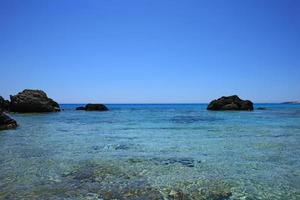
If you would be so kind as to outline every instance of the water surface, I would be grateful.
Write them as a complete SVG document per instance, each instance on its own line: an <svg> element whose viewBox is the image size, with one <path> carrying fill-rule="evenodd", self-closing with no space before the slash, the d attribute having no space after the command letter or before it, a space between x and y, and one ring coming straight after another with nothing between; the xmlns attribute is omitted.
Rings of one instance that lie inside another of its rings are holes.
<svg viewBox="0 0 300 200"><path fill-rule="evenodd" d="M252 112L222 112L206 111L206 104L200 104L108 105L110 112L95 112L75 111L74 108L79 105L64 105L62 112L46 114L10 114L21 124L16 130L0 131L0 199L189 199L300 199L300 105L260 104L255 107L266 107L268 110L256 110Z"/></svg>

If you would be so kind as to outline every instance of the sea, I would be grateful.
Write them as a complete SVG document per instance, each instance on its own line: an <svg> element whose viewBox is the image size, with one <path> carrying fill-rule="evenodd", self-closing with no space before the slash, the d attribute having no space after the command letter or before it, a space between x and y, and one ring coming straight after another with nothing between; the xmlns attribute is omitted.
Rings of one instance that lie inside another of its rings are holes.
<svg viewBox="0 0 300 200"><path fill-rule="evenodd" d="M258 199L283 200L300 200L300 105L278 104L255 104L255 108L262 107L266 110L242 111L206 111L207 104L107 104L109 111L105 112L76 111L75 108L84 104L61 104L62 112L43 114L9 114L20 124L17 129L0 131L0 199L86 199L90 200L121 199L180 199L184 200L199 199L209 199L216 200L235 199L254 200Z"/></svg>

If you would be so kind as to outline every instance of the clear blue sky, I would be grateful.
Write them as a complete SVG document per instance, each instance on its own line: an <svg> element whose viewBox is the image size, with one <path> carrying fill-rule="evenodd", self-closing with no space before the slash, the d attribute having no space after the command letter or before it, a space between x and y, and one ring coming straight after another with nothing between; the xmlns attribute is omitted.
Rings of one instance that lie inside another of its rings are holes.
<svg viewBox="0 0 300 200"><path fill-rule="evenodd" d="M169 102L186 103L206 102L223 95L237 94L244 98L250 99L256 102L278 102L290 100L300 100L300 0L292 0L162 0L34 0L0 0L0 95L8 98L9 94L14 94L26 88L39 88L47 92L49 96L61 103L96 102L113 103L165 103Z"/></svg>

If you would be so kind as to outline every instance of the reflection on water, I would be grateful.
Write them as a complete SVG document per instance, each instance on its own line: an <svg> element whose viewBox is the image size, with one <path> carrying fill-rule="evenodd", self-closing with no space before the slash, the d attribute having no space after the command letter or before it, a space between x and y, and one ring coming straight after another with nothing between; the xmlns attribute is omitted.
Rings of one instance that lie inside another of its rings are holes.
<svg viewBox="0 0 300 200"><path fill-rule="evenodd" d="M205 105L110 105L111 112L88 112L71 110L78 105L64 105L67 109L61 113L43 114L12 114L21 126L15 130L1 131L0 136L0 199L189 199L300 199L300 126L300 107L288 105L261 105L269 109L250 112L211 112L205 110Z"/></svg>

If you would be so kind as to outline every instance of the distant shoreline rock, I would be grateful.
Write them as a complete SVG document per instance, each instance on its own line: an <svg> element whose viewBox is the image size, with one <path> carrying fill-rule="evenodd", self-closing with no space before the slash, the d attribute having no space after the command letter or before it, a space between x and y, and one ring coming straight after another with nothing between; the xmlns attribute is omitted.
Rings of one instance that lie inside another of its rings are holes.
<svg viewBox="0 0 300 200"><path fill-rule="evenodd" d="M224 96L218 99L214 100L210 102L207 108L207 110L222 111L252 111L253 109L253 104L252 102L248 100L244 100L240 99L237 95L234 95L230 96Z"/></svg>
<svg viewBox="0 0 300 200"><path fill-rule="evenodd" d="M300 101L290 101L288 102L283 102L280 104L300 104Z"/></svg>
<svg viewBox="0 0 300 200"><path fill-rule="evenodd" d="M79 106L81 107L77 107L76 110L85 110L85 107L83 106Z"/></svg>
<svg viewBox="0 0 300 200"><path fill-rule="evenodd" d="M16 128L18 125L16 121L8 116L8 115L2 112L0 114L0 131L3 130Z"/></svg>
<svg viewBox="0 0 300 200"><path fill-rule="evenodd" d="M60 109L59 104L50 98L48 98L46 93L41 90L32 90L26 89L14 96L10 96L11 101L10 104L10 111L14 112L25 113L32 113L51 112L55 112L60 111Z"/></svg>
<svg viewBox="0 0 300 200"><path fill-rule="evenodd" d="M263 107L260 107L256 108L256 110L267 110L267 108Z"/></svg>
<svg viewBox="0 0 300 200"><path fill-rule="evenodd" d="M87 105L83 107L84 106L78 107L77 106L76 110L80 110L91 111L108 111L108 108L103 104L87 104Z"/></svg>

